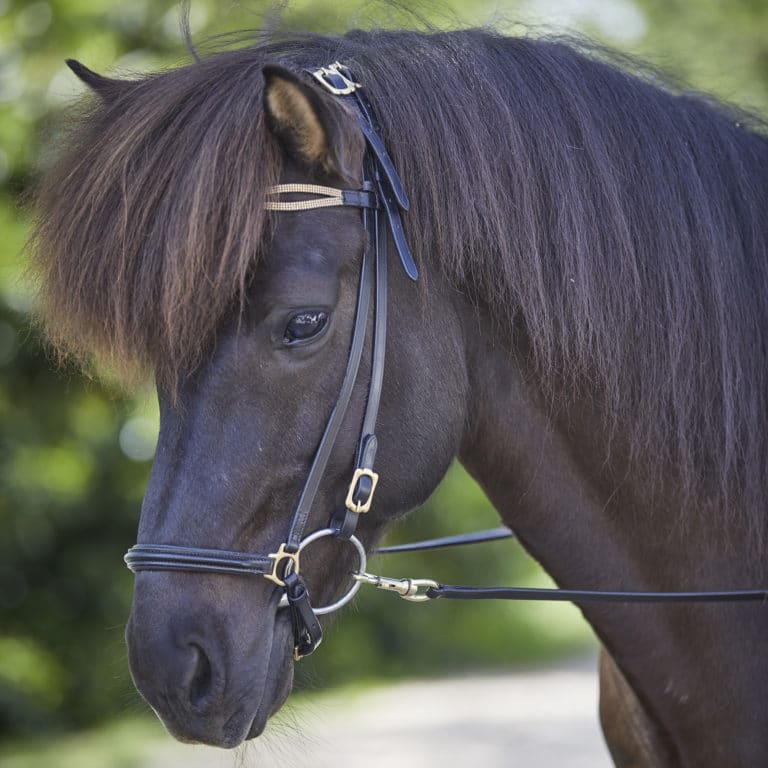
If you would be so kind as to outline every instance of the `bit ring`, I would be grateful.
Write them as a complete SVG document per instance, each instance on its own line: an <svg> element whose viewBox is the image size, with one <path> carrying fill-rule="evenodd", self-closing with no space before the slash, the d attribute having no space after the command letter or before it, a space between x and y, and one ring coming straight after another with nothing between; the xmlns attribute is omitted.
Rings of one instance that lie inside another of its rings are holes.
<svg viewBox="0 0 768 768"><path fill-rule="evenodd" d="M316 615L323 615L331 613L339 609L351 601L363 584L359 581L355 581L349 590L333 603L313 609ZM300 552L307 546L315 541L328 536L335 536L337 531L330 528L325 528L314 532L301 541L298 552ZM356 571L360 572L365 571L367 563L367 555L363 545L357 537L353 535L346 540L354 546L358 553L359 563ZM287 560L285 568L286 575L293 571L293 560ZM281 598L278 607L288 607L287 597L285 593Z"/></svg>

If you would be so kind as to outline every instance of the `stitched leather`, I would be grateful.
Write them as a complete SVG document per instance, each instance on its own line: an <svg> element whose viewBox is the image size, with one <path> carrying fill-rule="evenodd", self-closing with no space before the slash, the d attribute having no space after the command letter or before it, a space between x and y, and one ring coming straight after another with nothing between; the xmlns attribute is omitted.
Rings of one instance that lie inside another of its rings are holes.
<svg viewBox="0 0 768 768"><path fill-rule="evenodd" d="M386 223L380 211L374 211L375 223L376 289L372 351L371 376L367 403L358 447L355 468L373 469L377 451L378 443L375 432L382 390L386 347L388 291L387 262L387 240ZM331 518L331 526L336 528L338 537L348 539L356 530L359 514L344 507ZM358 482L358 487L353 495L354 502L362 504L367 502L373 489L369 478L361 478ZM363 493L363 479L367 482L368 493Z"/></svg>
<svg viewBox="0 0 768 768"><path fill-rule="evenodd" d="M377 441L375 437L376 424L379 410L382 391L386 352L388 295L387 252L387 238L386 223L379 210L374 213L376 228L376 282L375 319L373 333L371 375L368 400L361 432L361 440L358 448L357 467L373 468L377 449Z"/></svg>
<svg viewBox="0 0 768 768"><path fill-rule="evenodd" d="M318 646L322 640L323 635L320 623L312 608L307 588L300 575L293 572L285 576L286 593L289 604L294 637L294 652L297 659L311 654Z"/></svg>
<svg viewBox="0 0 768 768"><path fill-rule="evenodd" d="M384 554L430 550L485 542L510 538L515 538L513 531L505 526L498 528L458 535L431 539L379 548L375 550L377 554Z"/></svg>
<svg viewBox="0 0 768 768"><path fill-rule="evenodd" d="M527 600L584 603L585 602L615 602L619 603L642 602L652 603L709 602L736 602L762 600L768 600L768 589L758 590L711 591L697 592L653 592L611 591L501 587L483 588L440 584L436 587L431 587L426 590L426 595L432 599L484 599Z"/></svg>
<svg viewBox="0 0 768 768"><path fill-rule="evenodd" d="M342 192L343 205L355 207L375 209L379 208L379 201L377 196L373 191L359 190L352 190L344 189Z"/></svg>
<svg viewBox="0 0 768 768"><path fill-rule="evenodd" d="M351 344L346 370L336 403L327 422L291 523L291 527L287 539L287 548L291 551L297 551L314 501L347 410L359 369L365 338L370 303L374 264L373 245L372 239L363 255ZM363 208L364 224L368 230L373 213Z"/></svg>
<svg viewBox="0 0 768 768"><path fill-rule="evenodd" d="M215 572L242 575L261 575L272 572L272 559L264 556L227 550L175 546L171 545L135 545L129 549L124 558L125 563L133 573L143 570L194 571Z"/></svg>
<svg viewBox="0 0 768 768"><path fill-rule="evenodd" d="M373 108L363 90L359 89L352 94L340 97L352 106L358 117L358 123L369 147L376 159L378 167L383 173L375 174L380 199L386 212L392 236L403 266L409 277L415 281L418 277L418 270L406 239L399 210L408 211L410 203L402 183L383 142ZM351 78L348 68L343 68Z"/></svg>

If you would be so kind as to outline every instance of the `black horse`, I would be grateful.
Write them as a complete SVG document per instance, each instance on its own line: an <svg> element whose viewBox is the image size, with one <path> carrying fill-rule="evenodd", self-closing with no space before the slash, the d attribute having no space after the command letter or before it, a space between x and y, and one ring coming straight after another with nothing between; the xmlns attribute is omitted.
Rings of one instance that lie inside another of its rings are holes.
<svg viewBox="0 0 768 768"><path fill-rule="evenodd" d="M274 553L285 533L347 365L366 230L355 206L275 212L268 193L279 182L359 189L365 144L351 109L303 72L339 60L361 81L411 201L404 227L422 276L417 284L390 258L387 360L378 425L380 483L370 512L361 516L358 535L370 549L390 522L426 499L457 455L531 552L564 587L673 590L766 586L768 401L768 140L759 121L664 84L651 70L628 74L603 52L557 41L515 39L473 30L453 33L352 33L342 37L294 36L204 58L186 67L133 81L112 81L73 63L76 72L100 97L72 136L71 146L42 188L34 255L48 330L63 354L102 361L122 372L155 371L161 408L160 438L140 521L139 542ZM583 612L602 642L600 717L616 765L753 768L768 761L768 606L758 605L583 605ZM201 573L141 571L126 637L135 684L176 738L230 747L259 734L291 690L293 641L289 612L277 607L283 591L264 579ZM344 501L372 372L369 347L306 530L320 529ZM307 552L301 567L317 604L347 590L354 551L326 538Z"/></svg>

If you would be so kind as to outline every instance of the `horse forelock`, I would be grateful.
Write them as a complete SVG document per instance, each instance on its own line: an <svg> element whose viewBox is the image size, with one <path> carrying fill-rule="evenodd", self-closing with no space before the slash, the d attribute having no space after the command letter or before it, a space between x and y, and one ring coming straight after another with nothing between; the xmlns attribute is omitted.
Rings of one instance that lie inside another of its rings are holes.
<svg viewBox="0 0 768 768"><path fill-rule="evenodd" d="M129 377L152 370L160 381L172 387L179 374L195 369L223 318L244 297L245 285L263 247L268 222L262 196L279 175L279 154L263 124L261 70L232 57L218 66L203 63L126 84L119 98L95 105L71 138L70 145L42 187L39 198L40 215L32 243L33 266L40 280L42 312L49 337L63 354L88 362L94 358Z"/></svg>
<svg viewBox="0 0 768 768"><path fill-rule="evenodd" d="M417 262L442 271L486 304L502 332L524 327L543 388L558 399L591 396L605 415L607 434L622 433L649 477L668 476L671 465L695 506L705 501L747 512L757 533L766 531L764 469L768 455L768 351L762 337L768 325L768 147L761 122L666 85L651 71L638 77L559 41L506 38L486 31L448 33L356 32L343 37L296 36L234 52L219 53L189 67L142 81L86 123L69 155L42 193L36 252L50 334L65 349L84 356L95 350L119 364L141 361L169 378L200 361L220 319L241 293L265 235L263 192L279 174L279 156L262 123L260 66L279 61L299 71L339 59L350 65L376 108L384 137L413 202L405 222Z"/></svg>

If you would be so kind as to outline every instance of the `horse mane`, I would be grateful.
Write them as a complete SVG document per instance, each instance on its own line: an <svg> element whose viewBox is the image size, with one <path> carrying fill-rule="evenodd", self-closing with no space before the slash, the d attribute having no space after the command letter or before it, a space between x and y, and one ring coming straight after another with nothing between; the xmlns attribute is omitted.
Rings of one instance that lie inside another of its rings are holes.
<svg viewBox="0 0 768 768"><path fill-rule="evenodd" d="M342 59L362 79L379 116L383 134L413 202L405 223L417 261L439 270L487 305L502 331L524 328L534 366L543 383L558 381L557 398L592 393L610 428L628 430L632 455L653 470L674 466L692 499L742 511L763 531L768 430L768 360L764 334L768 326L768 143L761 121L669 85L649 70L628 74L601 50L557 40L508 38L486 30L438 33L356 31L341 37L294 35L210 56L185 67L126 84L120 95L89 113L75 132L68 151L42 187L33 254L49 336L59 348L84 360L94 354L121 369L147 365L165 382L200 363L224 315L241 299L270 232L262 194L280 175L280 155L261 118L262 64L276 61L297 71Z"/></svg>

